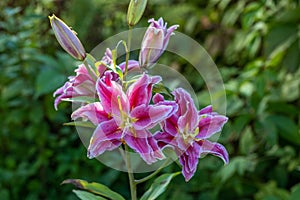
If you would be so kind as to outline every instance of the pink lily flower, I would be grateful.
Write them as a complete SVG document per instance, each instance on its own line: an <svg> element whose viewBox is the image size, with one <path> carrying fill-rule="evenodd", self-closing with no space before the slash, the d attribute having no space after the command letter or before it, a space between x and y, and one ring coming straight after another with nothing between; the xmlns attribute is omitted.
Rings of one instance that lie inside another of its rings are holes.
<svg viewBox="0 0 300 200"><path fill-rule="evenodd" d="M54 106L56 110L59 103L64 99L78 97L84 97L82 96L88 97L97 98L96 88L96 80L97 76L95 71L91 68L90 73L82 63L75 71L77 76L70 76L68 81L61 87L54 92L53 96L57 96L54 103ZM112 52L108 47L101 61L104 62L97 66L98 73L98 77L104 77L105 72L109 71L112 75L112 80L119 80L118 75L107 68L106 65L112 65ZM128 71L138 69L139 65L138 61L133 60L129 60L128 65ZM123 73L125 69L125 61L118 66L122 69Z"/></svg>
<svg viewBox="0 0 300 200"><path fill-rule="evenodd" d="M118 82L111 80L111 74L107 74L102 79L98 79L96 87L100 102L89 104L80 108L73 113L72 117L74 120L81 117L89 120L97 126L91 138L89 147L88 148L88 158L94 158L108 150L112 150L119 147L122 143L126 144L136 152L140 154L141 158L147 163L150 164L155 162L159 159L164 159L164 156L156 141L149 130L150 129L170 116L176 111L177 107L175 104L171 105L157 104L149 105L152 95L152 89L153 85L161 81L161 77L157 76L151 77L145 74L144 74L134 83L129 87L125 94L121 86Z"/></svg>
<svg viewBox="0 0 300 200"><path fill-rule="evenodd" d="M64 99L77 97L84 96L96 98L96 91L95 86L96 82L89 73L85 66L82 64L78 66L78 68L74 71L76 72L76 76L70 76L68 81L61 87L56 90L53 95L53 96L57 96L54 103L54 106L56 110L59 103ZM93 75L96 77L96 74Z"/></svg>
<svg viewBox="0 0 300 200"><path fill-rule="evenodd" d="M174 34L173 31L176 30L179 25L174 25L168 28L167 27L167 23L164 23L163 19L161 18L157 21L151 19L148 21L150 24L144 36L141 47L139 58L140 66L143 67L148 67L154 64L159 58L165 50L166 49L171 35Z"/></svg>
<svg viewBox="0 0 300 200"><path fill-rule="evenodd" d="M212 111L212 105L204 108L198 112L190 95L183 89L179 88L174 91L175 101L178 106L178 110L170 117L161 123L162 129L163 131L155 134L155 138L158 142L159 146L163 148L168 146L174 149L182 166L182 173L186 181L190 180L196 171L198 163L198 159L204 154L212 154L222 159L226 164L229 161L228 154L224 146L218 143L213 142L206 140L216 133L220 131L228 119L226 116L220 115ZM165 101L162 95L156 94L153 98L154 103L163 103Z"/></svg>

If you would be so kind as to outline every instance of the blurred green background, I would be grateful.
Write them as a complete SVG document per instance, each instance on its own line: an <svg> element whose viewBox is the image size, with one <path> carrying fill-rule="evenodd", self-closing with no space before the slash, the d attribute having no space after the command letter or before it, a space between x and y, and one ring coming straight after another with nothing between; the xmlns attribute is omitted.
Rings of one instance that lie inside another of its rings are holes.
<svg viewBox="0 0 300 200"><path fill-rule="evenodd" d="M203 45L213 58L221 73L225 84L227 96L227 112L229 120L224 129L219 140L229 150L230 164L223 167L222 160L209 155L200 161L196 174L189 183L185 183L183 177L179 176L174 179L166 192L159 199L182 199L186 200L205 199L222 199L297 200L300 195L300 64L300 11L299 2L295 0L266 0L262 1L244 0L235 1L231 0L149 0L143 19L137 26L145 27L149 18L162 16L170 24L180 24L179 30L193 38ZM106 167L98 161L86 159L86 151L73 127L67 127L61 124L70 121L71 106L66 103L61 103L59 111L54 110L52 92L67 80L68 76L73 74L76 64L70 56L63 52L50 29L48 15L54 13L72 26L88 51L92 50L94 46L110 36L127 29L126 16L128 1L114 0L68 0L1 0L0 5L0 165L0 199L77 199L71 191L73 186L59 184L65 179L76 178L103 183L129 199L129 187L126 174ZM176 66L189 80L197 92L201 106L210 104L207 90L203 81L193 74L193 69L182 61L171 60L166 56L162 56L162 60ZM139 196L149 187L149 183L139 186L138 192ZM179 171L178 166L173 165L166 168L163 172Z"/></svg>

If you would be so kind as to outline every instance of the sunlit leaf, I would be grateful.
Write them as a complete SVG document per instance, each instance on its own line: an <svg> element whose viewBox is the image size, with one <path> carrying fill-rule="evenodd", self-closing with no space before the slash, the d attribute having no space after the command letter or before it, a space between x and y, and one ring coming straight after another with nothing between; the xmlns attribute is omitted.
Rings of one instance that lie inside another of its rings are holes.
<svg viewBox="0 0 300 200"><path fill-rule="evenodd" d="M78 96L80 97L67 98L61 99L64 101L74 102L89 103L93 103L100 100L97 99L92 97L84 96Z"/></svg>
<svg viewBox="0 0 300 200"><path fill-rule="evenodd" d="M70 183L76 186L77 188L81 189L86 190L95 194L100 195L104 197L108 197L109 199L118 200L125 200L121 195L113 191L106 186L102 184L93 182L89 183L87 181L78 179L68 179L64 181L63 180L62 184L68 184Z"/></svg>
<svg viewBox="0 0 300 200"><path fill-rule="evenodd" d="M165 174L164 174L155 179L152 185L151 186L141 198L140 200L153 200L155 199L164 192L172 179L173 178L182 172L175 172L177 173Z"/></svg>

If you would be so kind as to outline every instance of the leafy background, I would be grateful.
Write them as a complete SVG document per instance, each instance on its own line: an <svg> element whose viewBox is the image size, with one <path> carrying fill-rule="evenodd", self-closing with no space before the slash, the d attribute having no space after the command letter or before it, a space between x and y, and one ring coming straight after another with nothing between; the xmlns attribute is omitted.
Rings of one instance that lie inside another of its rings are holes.
<svg viewBox="0 0 300 200"><path fill-rule="evenodd" d="M193 38L205 47L218 66L224 80L227 96L227 113L230 119L223 131L219 140L228 149L230 156L230 163L225 167L218 158L208 156L199 162L197 173L187 185L181 175L174 178L167 191L158 199L222 199L297 200L300 195L300 112L300 8L297 0L263 0L259 1L245 0L234 1L230 0L149 0L144 17L138 26L146 27L148 18L162 16L171 24L180 24L179 30ZM59 184L66 178L77 178L103 183L129 199L129 192L126 173L107 168L96 160L86 159L86 152L74 128L61 125L70 120L71 107L66 103L61 103L59 112L54 110L52 93L58 87L62 85L69 75L73 73L76 65L72 58L62 51L51 32L47 16L53 13L62 18L75 29L88 51L106 38L123 30L127 30L126 15L128 1L112 0L108 1L100 0L72 0L68 1L56 0L5 0L0 2L0 133L0 199L76 199L75 194L71 193L73 186ZM169 60L163 55L162 61L170 62L188 77L197 93L202 107L210 103L205 84L194 75L192 68L182 61ZM163 172L170 172L180 170L175 164L166 168ZM141 195L151 184L140 185L137 194Z"/></svg>

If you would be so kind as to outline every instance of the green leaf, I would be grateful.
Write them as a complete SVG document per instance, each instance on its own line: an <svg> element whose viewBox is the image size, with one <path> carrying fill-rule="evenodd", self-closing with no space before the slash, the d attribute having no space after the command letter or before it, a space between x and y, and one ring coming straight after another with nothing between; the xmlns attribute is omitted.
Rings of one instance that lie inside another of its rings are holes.
<svg viewBox="0 0 300 200"><path fill-rule="evenodd" d="M298 200L300 195L300 183L298 183L298 184L292 187L291 192L290 198L287 200Z"/></svg>
<svg viewBox="0 0 300 200"><path fill-rule="evenodd" d="M113 200L125 200L121 195L113 191L106 186L102 184L93 182L89 183L87 181L78 179L67 179L62 182L62 184L66 184L70 183L76 186L76 187L80 189L87 190L92 193L106 197Z"/></svg>
<svg viewBox="0 0 300 200"><path fill-rule="evenodd" d="M171 98L174 96L171 94L171 90L162 84L160 82L159 84L155 84L153 87L153 93L159 93L164 94Z"/></svg>
<svg viewBox="0 0 300 200"><path fill-rule="evenodd" d="M73 190L73 191L79 199L84 200L107 200L107 199L100 196L95 195L89 192L84 191L80 190Z"/></svg>
<svg viewBox="0 0 300 200"><path fill-rule="evenodd" d="M88 121L76 121L72 122L65 123L62 125L69 126L76 126L83 127L92 128L96 128L96 126L92 123Z"/></svg>
<svg viewBox="0 0 300 200"><path fill-rule="evenodd" d="M152 185L151 186L141 198L140 200L153 200L155 199L165 191L168 185L172 179L173 178L182 172L175 172L177 173L165 174L164 174L155 179Z"/></svg>
<svg viewBox="0 0 300 200"><path fill-rule="evenodd" d="M251 153L251 152L254 148L255 147L255 143L254 139L253 132L250 127L247 127L243 133L240 140L239 147L240 150L242 154L246 154L246 155Z"/></svg>
<svg viewBox="0 0 300 200"><path fill-rule="evenodd" d="M84 96L78 96L80 97L67 98L61 99L64 101L74 102L89 103L93 103L100 100L97 99L92 97Z"/></svg>
<svg viewBox="0 0 300 200"><path fill-rule="evenodd" d="M300 145L300 134L298 128L298 127L294 122L293 120L285 116L277 115L273 115L268 118L271 120L272 120L279 130L279 134L281 138L283 138L288 141L294 144L299 145Z"/></svg>
<svg viewBox="0 0 300 200"><path fill-rule="evenodd" d="M270 67L275 66L277 66L282 60L287 51L288 48L296 41L297 37L297 35L291 35L287 40L282 43L272 51L268 58L266 62L266 66Z"/></svg>

